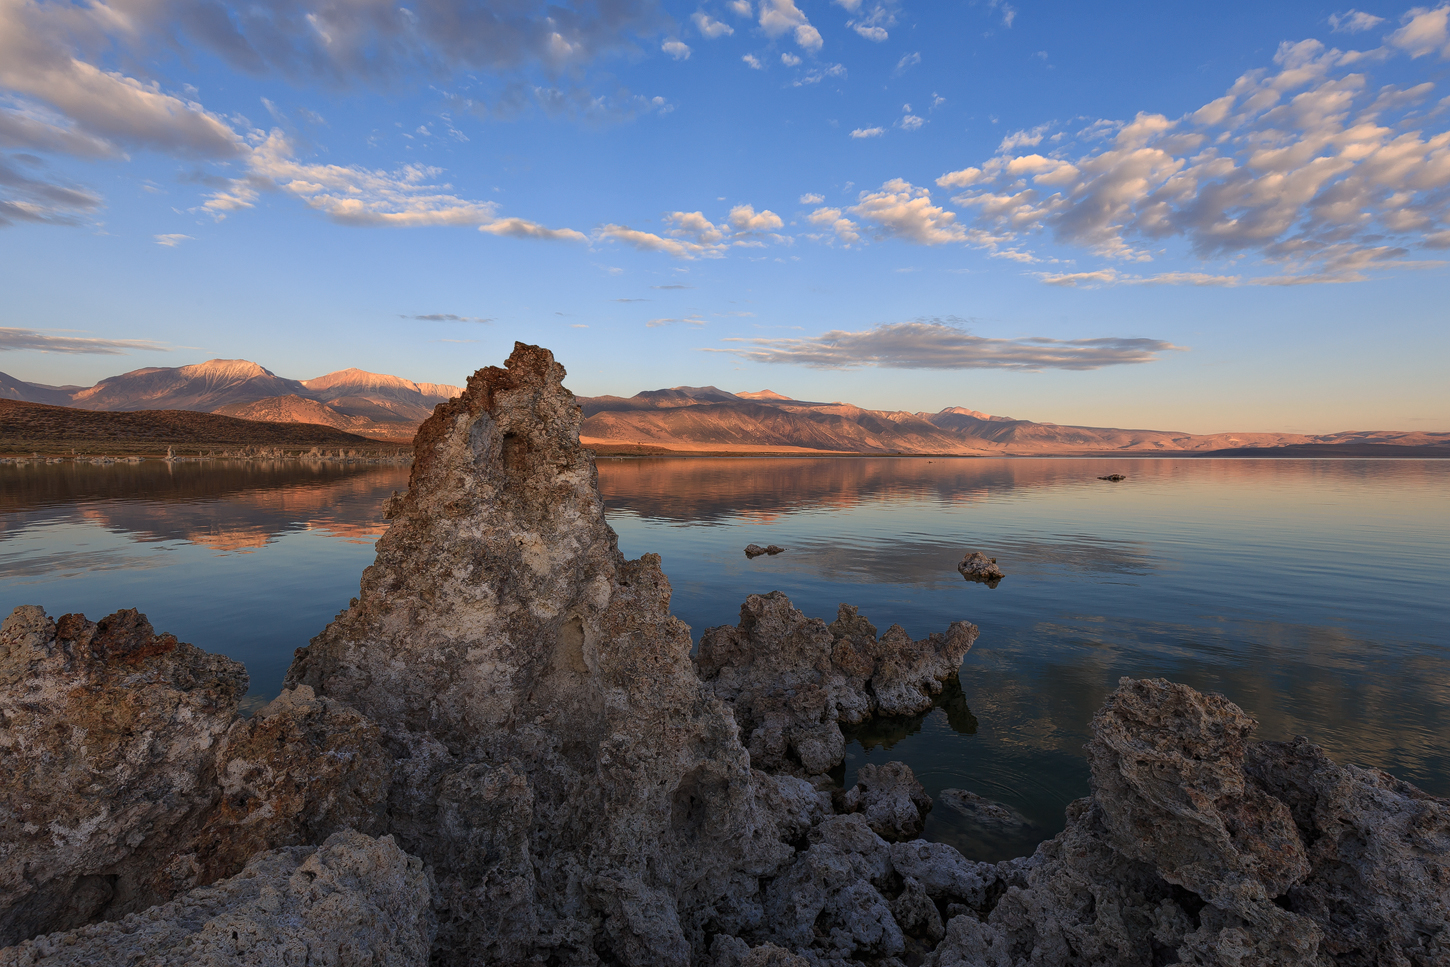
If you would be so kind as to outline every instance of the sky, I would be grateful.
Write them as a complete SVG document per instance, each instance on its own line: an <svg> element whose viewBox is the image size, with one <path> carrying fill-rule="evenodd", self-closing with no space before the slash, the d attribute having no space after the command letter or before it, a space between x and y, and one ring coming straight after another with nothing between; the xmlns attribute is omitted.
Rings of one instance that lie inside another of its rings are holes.
<svg viewBox="0 0 1450 967"><path fill-rule="evenodd" d="M552 348L580 396L693 384L928 413L952 405L1038 421L1192 431L1450 430L1450 5L1337 8L1301 2L1192 4L881 0L602 0L548 4L525 0L0 0L0 371L36 383L85 385L130 369L242 357L297 380L352 366L442 384L504 361L516 339Z"/></svg>

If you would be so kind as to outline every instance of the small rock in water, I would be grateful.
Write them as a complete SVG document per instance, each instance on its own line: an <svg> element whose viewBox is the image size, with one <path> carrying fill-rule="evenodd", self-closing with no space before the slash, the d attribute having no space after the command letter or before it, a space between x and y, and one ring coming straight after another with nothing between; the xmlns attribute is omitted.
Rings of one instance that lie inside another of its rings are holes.
<svg viewBox="0 0 1450 967"><path fill-rule="evenodd" d="M1127 479L1125 475L1117 473L1101 476L1100 475L1097 479L1106 481L1117 482Z"/></svg>
<svg viewBox="0 0 1450 967"><path fill-rule="evenodd" d="M958 571L968 580L985 583L994 588L1005 575L996 562L995 558L988 558L980 552L974 552L967 554L957 566Z"/></svg>
<svg viewBox="0 0 1450 967"><path fill-rule="evenodd" d="M783 552L785 548L773 544L765 547L752 543L745 548L744 552L748 558L754 558L763 555L769 555L773 556Z"/></svg>
<svg viewBox="0 0 1450 967"><path fill-rule="evenodd" d="M985 828L1006 830L1026 828L1034 825L1024 815L1004 804L987 799L967 790L957 789L943 789L936 798L943 804L966 817L976 824Z"/></svg>

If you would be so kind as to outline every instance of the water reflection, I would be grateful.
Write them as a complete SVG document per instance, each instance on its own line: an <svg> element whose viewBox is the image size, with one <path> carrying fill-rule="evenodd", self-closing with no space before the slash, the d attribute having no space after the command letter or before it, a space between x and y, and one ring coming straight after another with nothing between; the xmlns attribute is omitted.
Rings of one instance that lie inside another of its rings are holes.
<svg viewBox="0 0 1450 967"><path fill-rule="evenodd" d="M844 600L882 628L898 622L917 638L966 618L983 630L954 684L923 715L854 729L840 780L850 784L863 763L906 760L932 797L960 788L1022 814L1031 827L991 826L941 804L928 817L927 834L984 860L1019 855L1062 827L1064 806L1087 791L1086 724L1121 675L1165 677L1224 694L1260 720L1259 738L1307 736L1342 762L1378 766L1437 795L1450 796L1450 468L1444 461L829 459L694 459L601 460L600 483L624 553L660 552L674 589L672 608L698 635L710 625L735 624L745 595L782 589L804 613L831 618ZM351 597L382 528L381 502L407 485L407 468L296 464L152 464L0 466L0 610L26 603L98 616L137 606L161 629L247 663L254 706L275 695L294 649L316 634ZM967 549L996 557L1008 576L995 590L962 581L955 566ZM747 559L740 551L750 543L785 546L784 554ZM1114 470L1130 475L1119 484L1096 480Z"/></svg>

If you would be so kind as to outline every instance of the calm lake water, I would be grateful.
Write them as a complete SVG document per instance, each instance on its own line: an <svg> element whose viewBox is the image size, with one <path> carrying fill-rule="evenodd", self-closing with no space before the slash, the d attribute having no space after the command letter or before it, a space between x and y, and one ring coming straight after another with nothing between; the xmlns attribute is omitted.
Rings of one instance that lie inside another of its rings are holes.
<svg viewBox="0 0 1450 967"><path fill-rule="evenodd" d="M1121 675L1166 677L1225 694L1259 719L1261 739L1306 735L1341 762L1378 766L1439 796L1450 796L1450 461L941 459L605 459L599 461L601 485L624 553L660 552L674 588L674 609L695 631L736 621L745 594L780 589L805 613L831 620L840 601L855 604L881 629L898 622L916 638L968 618L982 634L938 708L913 720L881 723L852 737L843 782L865 762L906 760L934 797L945 788L965 788L1018 809L1033 825L1007 832L982 829L939 800L926 833L983 860L1019 855L1062 828L1062 807L1088 790L1082 750L1091 716ZM0 608L41 603L52 615L81 610L93 618L137 606L160 629L245 662L252 676L251 708L275 695L292 654L346 605L382 531L381 501L407 484L406 468L149 462L138 466L0 466ZM963 581L954 566L968 549L995 556L1008 575L996 589ZM784 555L746 560L741 549L749 543L785 545ZM1118 484L1095 479L1116 470L1129 476Z"/></svg>

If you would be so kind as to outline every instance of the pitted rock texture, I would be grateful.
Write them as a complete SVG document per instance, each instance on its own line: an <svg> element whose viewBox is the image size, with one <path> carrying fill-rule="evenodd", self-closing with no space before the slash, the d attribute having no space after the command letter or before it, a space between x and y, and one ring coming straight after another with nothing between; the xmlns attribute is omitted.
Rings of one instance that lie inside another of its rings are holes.
<svg viewBox="0 0 1450 967"><path fill-rule="evenodd" d="M1254 722L1227 700L1160 680L1124 680L1095 718L1089 748L1094 794L1069 806L1067 829L1028 857L997 865L987 890L991 909L953 917L929 962L934 967L1048 967L1165 964L1378 967L1442 967L1450 957L1450 804L1376 771L1338 767L1308 742L1248 744Z"/></svg>
<svg viewBox="0 0 1450 967"><path fill-rule="evenodd" d="M0 776L0 931L0 945L144 907L172 894L166 873L196 817L216 802L215 748L233 720L249 680L241 664L155 633L143 614L123 610L95 623L76 613L52 621L39 606L21 606L0 624Z"/></svg>
<svg viewBox="0 0 1450 967"><path fill-rule="evenodd" d="M257 854L241 873L210 886L197 888L170 902L121 919L39 937L0 952L0 963L10 967L95 967L99 965L144 965L148 967L275 967L306 964L321 967L424 967L429 963L432 929L428 881L420 861L400 851L390 837L375 839L352 831L330 836L321 847L296 847Z"/></svg>
<svg viewBox="0 0 1450 967"><path fill-rule="evenodd" d="M354 707L376 724L397 764L387 806L387 829L432 867L437 883L440 963L594 962L600 948L624 964L684 963L707 945L706 931L735 933L759 925L758 879L790 858L729 712L702 687L691 664L689 628L669 613L670 589L656 554L626 562L605 519L591 452L578 445L579 407L561 382L565 372L545 349L518 344L505 369L479 370L460 397L440 405L418 434L409 492L388 505L392 521L354 604L314 640L289 673L289 681Z"/></svg>
<svg viewBox="0 0 1450 967"><path fill-rule="evenodd" d="M891 842L915 839L922 835L927 812L932 808L932 801L907 765L900 762L889 762L879 765L869 763L861 766L856 775L856 784L843 794L842 803L845 812L862 814L872 830L884 839Z"/></svg>
<svg viewBox="0 0 1450 967"><path fill-rule="evenodd" d="M715 696L730 705L750 751L752 765L771 771L792 771L807 775L822 774L843 761L846 745L838 723L857 724L874 715L905 715L928 709L945 680L955 675L978 633L975 625L956 621L943 633L916 642L897 624L877 639L876 628L850 605L841 604L836 621L828 626L821 619L805 617L780 591L747 597L738 626L713 627L703 633L697 658L698 671Z"/></svg>
<svg viewBox="0 0 1450 967"><path fill-rule="evenodd" d="M996 558L989 558L980 552L969 552L958 565L957 569L965 579L982 583L987 583L994 588L1005 575L997 563Z"/></svg>

